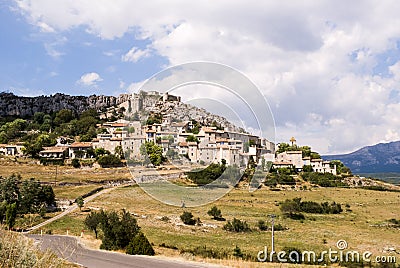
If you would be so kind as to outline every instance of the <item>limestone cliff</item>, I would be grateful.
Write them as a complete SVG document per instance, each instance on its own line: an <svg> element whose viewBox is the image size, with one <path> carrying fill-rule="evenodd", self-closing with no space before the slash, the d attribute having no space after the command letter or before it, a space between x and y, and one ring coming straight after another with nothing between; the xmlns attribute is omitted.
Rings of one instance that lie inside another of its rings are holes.
<svg viewBox="0 0 400 268"><path fill-rule="evenodd" d="M101 95L81 96L72 96L59 93L53 95L47 96L29 97L17 96L11 93L4 93L0 93L0 116L7 116L30 117L36 112L40 112L49 113L63 109L69 109L75 111L76 113L80 113L86 110L91 109L101 110L124 102L129 98L129 94L123 94L118 97Z"/></svg>

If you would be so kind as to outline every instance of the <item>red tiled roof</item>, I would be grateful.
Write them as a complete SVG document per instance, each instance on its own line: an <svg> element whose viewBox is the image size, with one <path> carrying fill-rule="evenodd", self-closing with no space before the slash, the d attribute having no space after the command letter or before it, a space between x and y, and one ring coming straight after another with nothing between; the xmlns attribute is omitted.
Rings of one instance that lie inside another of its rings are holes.
<svg viewBox="0 0 400 268"><path fill-rule="evenodd" d="M90 142L76 142L72 143L70 147L73 148L87 148L92 147L92 143Z"/></svg>
<svg viewBox="0 0 400 268"><path fill-rule="evenodd" d="M40 153L62 153L68 149L68 147L64 146L55 146L53 147L44 147L44 150L40 151Z"/></svg>
<svg viewBox="0 0 400 268"><path fill-rule="evenodd" d="M186 147L188 146L187 142L181 142L177 144L179 145L177 146Z"/></svg>
<svg viewBox="0 0 400 268"><path fill-rule="evenodd" d="M129 125L126 123L114 123L113 122L112 127L125 127Z"/></svg>

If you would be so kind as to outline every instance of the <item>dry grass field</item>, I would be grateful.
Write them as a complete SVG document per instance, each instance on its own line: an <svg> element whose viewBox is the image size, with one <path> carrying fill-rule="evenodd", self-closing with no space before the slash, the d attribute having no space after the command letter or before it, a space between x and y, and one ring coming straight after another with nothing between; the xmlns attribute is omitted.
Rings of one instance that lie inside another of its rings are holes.
<svg viewBox="0 0 400 268"><path fill-rule="evenodd" d="M136 216L143 231L153 245L158 256L191 259L216 263L223 265L238 267L265 267L266 264L238 260L232 256L234 248L238 246L243 253L254 260L258 252L266 246L271 249L271 231L259 231L257 224L259 220L264 220L270 225L268 214L277 214L276 224L281 224L287 230L275 232L275 250L281 250L286 247L294 247L300 250L312 250L318 253L331 248L335 250L337 241L344 239L348 244L348 250L371 251L373 256L390 255L387 248L394 248L400 253L400 229L387 226L388 219L400 219L400 192L389 192L350 188L318 188L308 187L308 190L294 190L290 188L279 191L272 191L265 187L251 193L246 188L234 189L214 203L192 208L183 208L167 205L158 201L147 194L140 187L136 186L120 187L93 200L84 206L91 209L119 210L125 208ZM58 199L73 199L98 187L103 182L125 180L132 178L128 168L103 169L99 168L83 168L77 169L67 166L60 166L57 171L57 185L53 188ZM305 214L306 218L301 221L284 218L279 208L279 202L299 196L303 201L330 202L334 201L341 204L344 211L340 214ZM34 177L42 181L52 182L55 178L55 166L40 166L33 162L22 160L15 161L2 159L0 163L0 176L7 176L13 173L19 173L24 179ZM67 216L44 227L43 232L50 232L54 234L66 234L67 229L71 235L80 236L85 227L83 221L88 212L77 210ZM234 218L246 221L254 231L243 233L234 233L223 230L223 225ZM183 225L179 217L183 211L189 211L201 219L202 226L191 226ZM198 256L189 252L204 248L220 256L226 256L222 260ZM214 204L218 207L227 221L215 221L206 213ZM84 236L87 245L98 248L101 242L94 239L94 233L85 229ZM396 254L397 262L400 263L400 255ZM163 216L168 217L169 221L161 220ZM278 267L288 267L286 263ZM277 267L275 262L271 267Z"/></svg>
<svg viewBox="0 0 400 268"><path fill-rule="evenodd" d="M329 248L336 249L336 241L343 239L347 241L349 250L370 251L375 255L389 255L384 250L393 247L400 250L400 229L385 227L386 221L393 218L400 219L400 192L386 192L357 189L319 188L303 191L273 191L263 188L252 193L244 189L234 189L224 197L212 204L191 208L179 208L163 204L149 196L139 187L133 186L117 189L94 200L85 205L93 209L98 208L118 210L124 208L133 213L137 216L139 224L146 235L154 245L157 253L168 256L182 256L181 252L193 250L197 247L205 247L219 253L226 253L231 256L236 245L241 248L243 253L255 258L258 252L266 246L271 247L271 232L257 230L257 222L261 219L268 221L267 215L272 213L277 215L276 223L283 225L288 230L275 232L275 245L278 250L288 247L295 247L301 250L312 250L320 252ZM345 211L337 215L306 214L306 219L302 221L287 219L282 216L278 204L286 199L291 199L298 196L307 201L335 201L342 204ZM212 220L207 212L214 204L221 209L224 218L231 221L234 217L248 222L253 231L248 233L233 233L223 230L222 226L227 222ZM51 229L53 233L64 233L67 227L77 236L84 227L82 222L87 212L77 212L46 227ZM192 212L194 216L201 219L203 226L186 226L181 223L179 216L184 210ZM171 219L167 222L161 220L162 215ZM191 254L183 253L186 258L194 258ZM93 238L92 232L86 232L89 238ZM345 204L351 207L346 211ZM220 264L230 260L219 261Z"/></svg>

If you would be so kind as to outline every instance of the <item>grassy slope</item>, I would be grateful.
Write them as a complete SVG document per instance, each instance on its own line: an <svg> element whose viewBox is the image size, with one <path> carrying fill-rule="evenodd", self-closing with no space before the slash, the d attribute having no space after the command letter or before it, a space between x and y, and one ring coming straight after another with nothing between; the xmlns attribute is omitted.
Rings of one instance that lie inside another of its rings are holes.
<svg viewBox="0 0 400 268"><path fill-rule="evenodd" d="M400 230L373 226L391 218L400 219L400 193L392 192L383 192L355 189L322 188L309 191L285 191L275 192L263 188L253 193L243 190L236 189L214 203L222 210L223 215L227 220L231 220L235 217L246 221L255 229L258 220L262 219L267 220L267 215L273 213L279 216L276 222L286 226L289 230L276 233L276 248L281 249L286 246L294 246L302 250L314 250L319 252L330 247L335 248L336 242L340 239L344 239L349 243L349 249L363 251L368 250L376 254L388 246L399 248L400 244ZM168 216L172 222L179 222L179 216L184 209L162 204L148 196L138 186L118 189L91 202L87 206L109 209L117 209L126 208L131 212L139 215L138 220L140 225L147 236L156 246L162 243L178 247L177 251L155 248L160 253L171 255L179 255L179 250L192 248L205 245L209 248L232 253L235 245L239 246L244 253L254 256L266 245L270 247L270 233L257 231L239 234L226 232L221 228L224 223L211 220L207 213L212 204L196 208L186 209L192 212L196 217L200 217L203 223L217 225L217 228L207 227L182 226L171 223L162 222L159 217ZM304 200L317 201L334 201L351 205L351 212L344 212L339 215L325 215L307 214L305 222L284 219L279 211L278 202L295 197L300 197ZM62 223L56 222L46 228L52 228L54 233L65 233L66 226L76 226L76 233L83 227L79 220L84 218L85 214L77 212Z"/></svg>

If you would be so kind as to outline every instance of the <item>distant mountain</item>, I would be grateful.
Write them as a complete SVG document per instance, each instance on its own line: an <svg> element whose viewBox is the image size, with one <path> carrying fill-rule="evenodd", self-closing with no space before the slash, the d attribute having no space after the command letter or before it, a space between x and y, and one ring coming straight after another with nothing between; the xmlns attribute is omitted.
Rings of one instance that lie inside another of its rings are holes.
<svg viewBox="0 0 400 268"><path fill-rule="evenodd" d="M364 147L354 152L348 154L338 155L331 155L323 156L324 159L331 160L341 160L346 166L350 167L353 173L367 173L390 172L400 172L400 140L395 142L385 143L381 143L371 146Z"/></svg>

